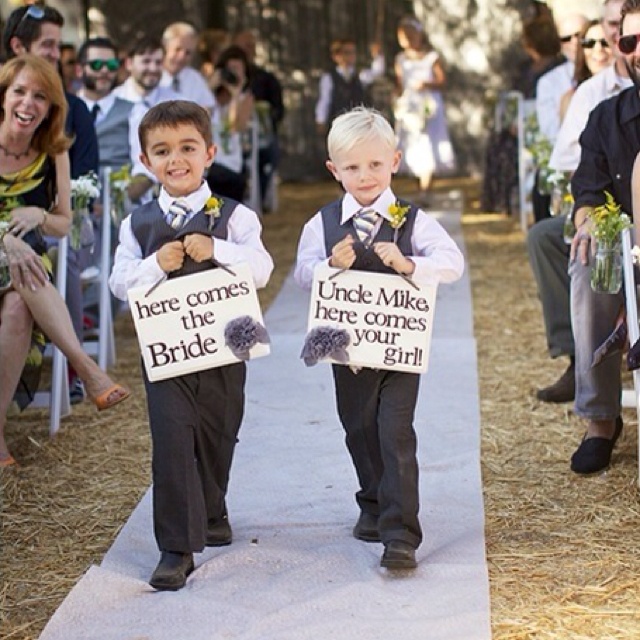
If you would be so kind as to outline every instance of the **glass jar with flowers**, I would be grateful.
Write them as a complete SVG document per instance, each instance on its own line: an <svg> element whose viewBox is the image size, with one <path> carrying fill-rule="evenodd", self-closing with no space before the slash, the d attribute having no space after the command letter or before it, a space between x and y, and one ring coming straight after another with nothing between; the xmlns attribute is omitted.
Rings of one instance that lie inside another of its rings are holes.
<svg viewBox="0 0 640 640"><path fill-rule="evenodd" d="M109 179L111 190L111 209L110 213L113 224L118 229L122 221L132 206L128 197L127 189L132 180L130 174L131 164L126 164L118 169L110 171Z"/></svg>
<svg viewBox="0 0 640 640"><path fill-rule="evenodd" d="M619 292L622 284L621 232L632 225L629 216L621 211L621 207L609 192L605 192L605 204L593 208L588 216L592 226L592 234L597 242L591 272L591 286L594 292L614 294Z"/></svg>
<svg viewBox="0 0 640 640"><path fill-rule="evenodd" d="M93 225L88 209L90 201L99 197L100 193L98 177L94 172L90 172L78 178L71 180L71 192L73 216L72 224L70 232L70 246L74 249L89 248L93 247L95 237Z"/></svg>

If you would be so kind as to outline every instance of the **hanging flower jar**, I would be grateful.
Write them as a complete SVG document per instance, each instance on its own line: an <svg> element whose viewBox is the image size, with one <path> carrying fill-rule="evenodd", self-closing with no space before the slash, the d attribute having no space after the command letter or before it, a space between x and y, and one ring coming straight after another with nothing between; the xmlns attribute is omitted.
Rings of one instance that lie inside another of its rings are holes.
<svg viewBox="0 0 640 640"><path fill-rule="evenodd" d="M73 216L72 224L70 232L70 245L73 249L78 250L82 248L93 248L95 237L93 222L89 213L89 205L90 201L99 197L100 193L98 177L95 173L91 172L71 181L71 189Z"/></svg>
<svg viewBox="0 0 640 640"><path fill-rule="evenodd" d="M593 235L596 241L596 251L592 259L591 284L592 290L598 293L615 294L619 292L622 285L622 264L620 235L623 230L631 226L630 217L623 212L610 193L605 192L605 204L594 208L589 215L593 228Z"/></svg>

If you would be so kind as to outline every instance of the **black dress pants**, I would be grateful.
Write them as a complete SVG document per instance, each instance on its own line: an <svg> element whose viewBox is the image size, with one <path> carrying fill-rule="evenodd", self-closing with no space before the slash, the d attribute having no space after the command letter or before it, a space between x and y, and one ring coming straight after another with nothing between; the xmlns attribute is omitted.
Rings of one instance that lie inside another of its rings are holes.
<svg viewBox="0 0 640 640"><path fill-rule="evenodd" d="M156 541L161 550L186 553L199 552L204 548L208 524L218 520L226 514L225 500L234 450L244 411L244 391L247 369L243 362L151 383L144 374L152 440L153 518Z"/></svg>
<svg viewBox="0 0 640 640"><path fill-rule="evenodd" d="M347 366L333 365L338 413L346 435L346 444L354 465L360 486L355 498L361 511L379 516L378 524L381 540L385 544L393 540L404 541L417 548L423 538L418 517L419 503L418 484L417 441L413 423L419 385L419 375L399 372L364 368L356 374Z"/></svg>

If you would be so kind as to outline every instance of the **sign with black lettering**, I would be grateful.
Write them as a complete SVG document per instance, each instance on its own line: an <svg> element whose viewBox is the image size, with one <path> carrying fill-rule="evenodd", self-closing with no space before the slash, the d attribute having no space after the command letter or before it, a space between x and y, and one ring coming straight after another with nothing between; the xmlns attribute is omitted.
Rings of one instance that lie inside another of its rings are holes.
<svg viewBox="0 0 640 640"><path fill-rule="evenodd" d="M225 343L225 329L228 323L244 316L248 316L263 325L262 315L254 282L249 265L242 263L232 266L235 276L219 268L165 281L148 295L149 286L133 288L128 293L129 303L146 371L151 382L234 363L241 361ZM250 359L270 354L269 345L258 343L250 349Z"/></svg>
<svg viewBox="0 0 640 640"><path fill-rule="evenodd" d="M337 269L323 265L315 269L309 312L308 325L309 331L317 327L331 327L346 331L349 335L349 343L346 348L349 365L417 373L423 373L427 371L437 289L437 282L427 283L416 282L417 289L399 275L350 270L339 273ZM330 362L337 362L329 357L325 359Z"/></svg>

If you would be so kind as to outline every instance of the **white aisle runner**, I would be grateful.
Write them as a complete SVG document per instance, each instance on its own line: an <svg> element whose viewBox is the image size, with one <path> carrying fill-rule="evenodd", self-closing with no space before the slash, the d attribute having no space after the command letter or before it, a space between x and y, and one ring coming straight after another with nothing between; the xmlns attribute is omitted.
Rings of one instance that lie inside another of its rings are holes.
<svg viewBox="0 0 640 640"><path fill-rule="evenodd" d="M419 568L414 572L391 574L379 567L382 545L356 541L350 534L358 512L353 496L357 486L335 411L330 367L324 363L307 369L299 357L305 331L307 299L290 277L265 319L272 338L272 355L250 363L246 413L232 473L228 504L234 535L233 545L196 555L196 569L180 592L154 592L146 583L159 557L151 531L150 494L145 495L99 567L91 567L67 597L42 633L41 640L236 640L395 640L488 640L490 636L489 590L484 544L484 520L479 459L479 416L476 357L468 274L460 282L439 288L429 372L423 378L416 419L421 475L421 518L425 539L418 552ZM460 214L449 210L440 219L460 243Z"/></svg>

